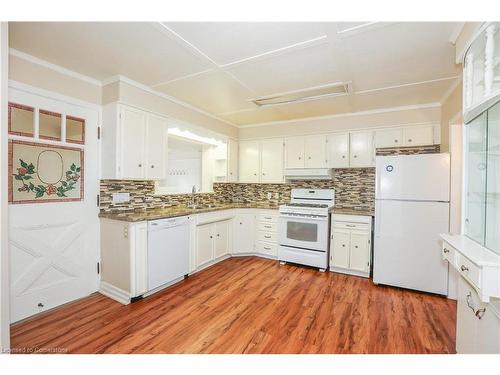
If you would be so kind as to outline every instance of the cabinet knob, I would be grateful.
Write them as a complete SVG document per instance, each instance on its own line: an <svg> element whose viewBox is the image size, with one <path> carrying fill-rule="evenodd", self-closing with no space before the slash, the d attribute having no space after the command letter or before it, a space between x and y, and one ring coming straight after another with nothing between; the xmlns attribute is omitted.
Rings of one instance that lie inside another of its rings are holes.
<svg viewBox="0 0 500 375"><path fill-rule="evenodd" d="M345 247L345 244L342 244L342 247Z"/></svg>
<svg viewBox="0 0 500 375"><path fill-rule="evenodd" d="M212 237L214 236L210 236L210 239L214 238Z"/></svg>
<svg viewBox="0 0 500 375"><path fill-rule="evenodd" d="M357 158L357 155L352 156L355 158Z"/></svg>
<svg viewBox="0 0 500 375"><path fill-rule="evenodd" d="M217 237L220 237L219 233L218 235L217 233Z"/></svg>
<svg viewBox="0 0 500 375"><path fill-rule="evenodd" d="M254 176L257 176L257 173L254 173Z"/></svg>
<svg viewBox="0 0 500 375"><path fill-rule="evenodd" d="M298 160L301 160L301 157L298 157Z"/></svg>
<svg viewBox="0 0 500 375"><path fill-rule="evenodd" d="M232 171L231 173L230 171L230 175L233 175Z"/></svg>
<svg viewBox="0 0 500 375"><path fill-rule="evenodd" d="M395 138L394 143L398 143L398 140L396 139Z"/></svg>
<svg viewBox="0 0 500 375"><path fill-rule="evenodd" d="M262 173L263 176L265 176L265 173Z"/></svg>
<svg viewBox="0 0 500 375"><path fill-rule="evenodd" d="M151 168L154 168L154 165L151 165Z"/></svg>
<svg viewBox="0 0 500 375"><path fill-rule="evenodd" d="M469 268L464 265L461 266L461 271L465 272L470 270L469 269Z"/></svg>
<svg viewBox="0 0 500 375"><path fill-rule="evenodd" d="M140 163L139 162L138 167L142 167L142 164Z"/></svg>
<svg viewBox="0 0 500 375"><path fill-rule="evenodd" d="M342 159L345 159L346 156L344 155L342 155Z"/></svg>
<svg viewBox="0 0 500 375"><path fill-rule="evenodd" d="M412 141L411 137L409 140L408 138L408 142L412 142Z"/></svg>
<svg viewBox="0 0 500 375"><path fill-rule="evenodd" d="M309 155L308 159L310 160L311 158Z"/></svg>
<svg viewBox="0 0 500 375"><path fill-rule="evenodd" d="M443 250L444 253L449 253L449 250L445 248Z"/></svg>
<svg viewBox="0 0 500 375"><path fill-rule="evenodd" d="M355 244L355 248L358 248L357 244L356 246Z"/></svg>

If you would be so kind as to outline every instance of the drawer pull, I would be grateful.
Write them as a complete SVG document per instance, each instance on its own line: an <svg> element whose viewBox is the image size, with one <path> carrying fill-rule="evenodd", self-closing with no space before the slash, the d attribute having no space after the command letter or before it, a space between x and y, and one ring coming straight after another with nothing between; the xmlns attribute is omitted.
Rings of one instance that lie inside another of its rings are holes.
<svg viewBox="0 0 500 375"><path fill-rule="evenodd" d="M464 265L461 266L461 271L464 272L469 271L469 268Z"/></svg>
<svg viewBox="0 0 500 375"><path fill-rule="evenodd" d="M451 251L445 248L443 250L444 253L448 253Z"/></svg>
<svg viewBox="0 0 500 375"><path fill-rule="evenodd" d="M271 220L273 218L271 217L265 216L267 217L263 217L267 220Z"/></svg>
<svg viewBox="0 0 500 375"><path fill-rule="evenodd" d="M271 250L271 248L269 247L264 246L264 249L267 250Z"/></svg>
<svg viewBox="0 0 500 375"><path fill-rule="evenodd" d="M356 225L350 224L346 224L347 227L356 227Z"/></svg>
<svg viewBox="0 0 500 375"><path fill-rule="evenodd" d="M272 228L272 226L266 225L263 227L268 228Z"/></svg>
<svg viewBox="0 0 500 375"><path fill-rule="evenodd" d="M268 235L263 236L268 239L269 239L272 237Z"/></svg>

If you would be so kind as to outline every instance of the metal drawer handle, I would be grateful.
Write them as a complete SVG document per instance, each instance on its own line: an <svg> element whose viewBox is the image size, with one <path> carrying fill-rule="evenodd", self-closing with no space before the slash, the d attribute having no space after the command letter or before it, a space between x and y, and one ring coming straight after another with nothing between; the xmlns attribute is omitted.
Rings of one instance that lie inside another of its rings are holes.
<svg viewBox="0 0 500 375"><path fill-rule="evenodd" d="M265 219L270 220L273 218L271 217L267 217L266 215Z"/></svg>
<svg viewBox="0 0 500 375"><path fill-rule="evenodd" d="M468 306L474 313L477 318L480 319L484 316L486 309L487 308L475 309L471 302L471 293L470 291L467 295L466 300Z"/></svg>
<svg viewBox="0 0 500 375"><path fill-rule="evenodd" d="M347 227L356 227L356 225L350 224L346 224Z"/></svg>
<svg viewBox="0 0 500 375"><path fill-rule="evenodd" d="M272 226L266 225L263 227L268 228L272 228Z"/></svg>
<svg viewBox="0 0 500 375"><path fill-rule="evenodd" d="M469 268L464 265L461 266L461 271L465 272L470 270L469 269Z"/></svg>
<svg viewBox="0 0 500 375"><path fill-rule="evenodd" d="M450 251L448 249L444 248L443 251L445 253L449 253Z"/></svg>
<svg viewBox="0 0 500 375"><path fill-rule="evenodd" d="M263 236L266 238L271 238L271 236L267 235Z"/></svg>
<svg viewBox="0 0 500 375"><path fill-rule="evenodd" d="M267 247L264 246L264 249L267 250L271 250L271 248Z"/></svg>

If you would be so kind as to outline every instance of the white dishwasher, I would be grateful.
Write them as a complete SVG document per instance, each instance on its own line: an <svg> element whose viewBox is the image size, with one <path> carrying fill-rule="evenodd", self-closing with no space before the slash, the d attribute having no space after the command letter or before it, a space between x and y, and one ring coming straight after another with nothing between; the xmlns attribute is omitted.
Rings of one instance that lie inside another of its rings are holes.
<svg viewBox="0 0 500 375"><path fill-rule="evenodd" d="M190 219L187 215L182 217L154 220L148 222L148 292L151 292L167 284L169 284L183 277L189 273L189 250L190 240L189 223Z"/></svg>

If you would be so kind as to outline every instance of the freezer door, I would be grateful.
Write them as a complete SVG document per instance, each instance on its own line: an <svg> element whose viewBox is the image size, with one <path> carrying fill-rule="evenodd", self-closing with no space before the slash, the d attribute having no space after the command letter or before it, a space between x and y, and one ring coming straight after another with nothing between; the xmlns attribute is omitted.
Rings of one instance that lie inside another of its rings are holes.
<svg viewBox="0 0 500 375"><path fill-rule="evenodd" d="M395 286L439 294L448 295L448 265L441 257L441 241L438 234L448 232L449 222L449 203L425 202L376 201L376 214L375 221L373 279L375 283Z"/></svg>
<svg viewBox="0 0 500 375"><path fill-rule="evenodd" d="M397 156L376 156L376 199L412 200L429 201L449 201L450 179L450 159L449 154L441 153L443 154L429 154Z"/></svg>

